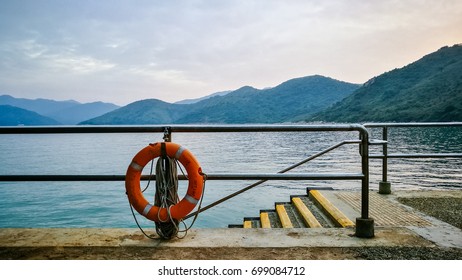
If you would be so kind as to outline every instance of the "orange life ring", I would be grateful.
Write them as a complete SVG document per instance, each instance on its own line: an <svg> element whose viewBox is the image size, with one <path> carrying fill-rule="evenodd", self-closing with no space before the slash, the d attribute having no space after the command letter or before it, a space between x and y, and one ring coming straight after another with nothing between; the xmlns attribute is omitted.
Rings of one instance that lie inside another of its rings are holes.
<svg viewBox="0 0 462 280"><path fill-rule="evenodd" d="M159 207L151 204L145 199L141 191L140 182L141 173L145 165L152 160L161 155L161 143L154 143L149 145L137 153L128 167L125 179L125 184L126 190L130 204L142 215L150 220L158 222L166 222L171 218L178 220L183 218L195 208L201 197L203 189L203 179L201 167L196 159L190 151L175 143L169 142L164 142L166 146L166 154L171 158L175 158L185 167L189 181L187 193L183 199L168 209Z"/></svg>

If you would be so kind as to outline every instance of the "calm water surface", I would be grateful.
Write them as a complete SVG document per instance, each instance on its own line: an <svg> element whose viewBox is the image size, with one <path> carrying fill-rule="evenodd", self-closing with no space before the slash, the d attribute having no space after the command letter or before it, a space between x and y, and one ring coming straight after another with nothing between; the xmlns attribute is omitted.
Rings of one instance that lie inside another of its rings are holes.
<svg viewBox="0 0 462 280"><path fill-rule="evenodd" d="M0 182L0 227L136 227L128 203L123 182ZM0 140L0 174L50 174L123 175L133 156L149 143L162 141L162 134L46 134L40 135L1 135ZM202 134L182 133L173 134L173 141L179 143L193 152L205 173L255 173L260 172L275 173L342 140L358 139L357 133L351 132L320 133L306 132L301 133L291 132L287 133L206 133ZM290 195L304 193L307 186L327 186L339 189L360 189L360 181L269 181L200 214L194 227L225 227L229 224L241 223L244 216L258 216L260 209L274 208L274 202L288 201ZM462 188L461 159L394 159L389 161L389 179L394 189L439 188ZM462 137L460 128L448 128L412 129L396 128L389 131L389 153L410 153L462 152ZM360 159L357 145L350 144L294 170L293 172L331 173L360 172ZM207 181L203 205L213 202L254 182L252 181ZM371 188L376 190L381 179L381 161L371 159ZM181 181L179 193L182 198L186 190L186 181ZM152 227L152 223L139 216L142 227ZM372 130L372 138L381 138L380 130ZM144 194L149 199L154 196L152 188ZM381 150L373 146L370 153L376 153ZM142 172L148 175L149 167Z"/></svg>

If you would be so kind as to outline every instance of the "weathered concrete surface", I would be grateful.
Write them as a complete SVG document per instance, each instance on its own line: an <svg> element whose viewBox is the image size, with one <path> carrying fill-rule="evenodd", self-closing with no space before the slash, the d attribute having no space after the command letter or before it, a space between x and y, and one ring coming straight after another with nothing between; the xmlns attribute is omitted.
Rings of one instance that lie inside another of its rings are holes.
<svg viewBox="0 0 462 280"><path fill-rule="evenodd" d="M369 239L365 239L354 237L354 229L241 229L237 228L231 229L192 229L184 239L175 238L168 241L160 239L148 239L137 229L83 229L79 228L47 229L0 229L0 247L48 247L52 246L61 247L91 246L98 247L117 247L121 246L136 247L193 247L197 248L214 247L227 247L262 248L271 247L275 248L290 247L350 247L385 246L435 246L430 242L424 239L405 228L376 229L376 237Z"/></svg>
<svg viewBox="0 0 462 280"><path fill-rule="evenodd" d="M462 230L407 206L398 203L396 199L400 197L424 196L429 197L462 197L462 192L393 192L391 195L373 200L382 211L370 213L377 215L377 221L385 213L398 213L397 209L403 210L404 223L392 223L375 227L375 237L368 239L354 237L354 229L327 228L321 229L247 229L235 228L191 229L185 238L166 241L159 238L148 239L137 229L100 228L0 228L0 259L462 259ZM425 222L414 223L416 215ZM408 225L406 220L412 216L414 222ZM355 202L346 202L355 210Z"/></svg>

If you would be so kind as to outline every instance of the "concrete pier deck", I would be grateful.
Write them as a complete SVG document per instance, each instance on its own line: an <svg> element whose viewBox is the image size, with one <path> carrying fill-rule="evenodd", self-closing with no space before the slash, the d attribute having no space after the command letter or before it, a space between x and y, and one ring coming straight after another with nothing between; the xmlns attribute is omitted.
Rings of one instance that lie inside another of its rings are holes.
<svg viewBox="0 0 462 280"><path fill-rule="evenodd" d="M185 237L166 241L159 238L149 240L137 229L103 228L6 228L0 229L0 259L220 259L388 259L462 259L462 229L398 202L399 197L457 198L462 200L462 191L405 191L385 196L371 193L371 216L376 221L375 238L358 238L354 236L354 228L323 228L261 229L227 228L191 229ZM340 207L349 215L356 216L356 194L347 192L332 192L332 200L338 199Z"/></svg>

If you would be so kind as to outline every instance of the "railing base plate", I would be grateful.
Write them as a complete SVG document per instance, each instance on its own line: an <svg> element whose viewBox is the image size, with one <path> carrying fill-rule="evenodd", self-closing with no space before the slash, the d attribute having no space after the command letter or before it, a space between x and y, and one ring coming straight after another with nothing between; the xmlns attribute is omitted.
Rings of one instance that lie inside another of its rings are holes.
<svg viewBox="0 0 462 280"><path fill-rule="evenodd" d="M365 218L356 218L356 229L355 236L361 238L373 238L374 236L374 220L371 218L363 219Z"/></svg>
<svg viewBox="0 0 462 280"><path fill-rule="evenodd" d="M390 182L386 182L382 181L380 182L379 183L379 189L378 193L381 194L391 194L391 184Z"/></svg>

